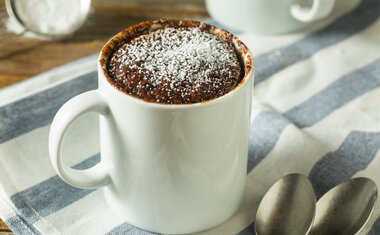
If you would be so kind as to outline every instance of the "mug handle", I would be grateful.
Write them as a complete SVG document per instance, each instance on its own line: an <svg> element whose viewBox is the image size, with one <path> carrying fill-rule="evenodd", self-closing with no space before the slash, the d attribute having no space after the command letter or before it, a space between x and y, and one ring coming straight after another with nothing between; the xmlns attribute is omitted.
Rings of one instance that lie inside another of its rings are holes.
<svg viewBox="0 0 380 235"><path fill-rule="evenodd" d="M335 2L335 0L313 0L312 6L310 8L306 9L302 7L299 3L295 4L292 5L290 11L292 16L296 19L302 22L310 22L318 20L323 18L330 14L333 9Z"/></svg>
<svg viewBox="0 0 380 235"><path fill-rule="evenodd" d="M66 132L72 123L83 114L90 112L94 112L105 117L107 117L109 113L108 105L98 90L92 90L76 96L64 104L59 110L55 116L51 125L49 136L49 153L52 164L55 170L58 174L66 183L79 188L97 188L108 185L111 181L110 176L102 161L89 169L83 170L77 170L65 165L62 160L61 151L63 138Z"/></svg>

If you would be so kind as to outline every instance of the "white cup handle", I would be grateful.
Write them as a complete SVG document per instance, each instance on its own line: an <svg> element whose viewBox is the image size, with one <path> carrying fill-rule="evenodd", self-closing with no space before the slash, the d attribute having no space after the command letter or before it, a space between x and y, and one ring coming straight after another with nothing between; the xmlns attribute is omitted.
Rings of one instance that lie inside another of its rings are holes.
<svg viewBox="0 0 380 235"><path fill-rule="evenodd" d="M318 20L323 18L330 14L334 6L335 2L335 0L313 0L312 6L309 8L303 8L299 3L295 4L292 5L290 11L292 16L296 19L302 22L310 22Z"/></svg>
<svg viewBox="0 0 380 235"><path fill-rule="evenodd" d="M73 169L65 165L62 160L61 152L63 137L70 126L77 118L86 113L91 112L95 112L106 117L109 112L108 106L98 90L93 90L81 94L71 99L62 106L57 113L51 125L49 136L49 152L51 161L54 168L57 173L66 183L79 188L96 188L108 185L110 182L110 177L108 172L102 161L96 165L86 170L79 170Z"/></svg>

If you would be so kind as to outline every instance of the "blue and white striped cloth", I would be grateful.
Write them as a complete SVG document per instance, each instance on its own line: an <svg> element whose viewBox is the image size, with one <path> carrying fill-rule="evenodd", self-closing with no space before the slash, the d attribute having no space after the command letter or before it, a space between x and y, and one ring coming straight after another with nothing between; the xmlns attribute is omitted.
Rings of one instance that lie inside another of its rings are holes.
<svg viewBox="0 0 380 235"><path fill-rule="evenodd" d="M253 234L253 220L259 201L268 188L278 179L286 174L296 172L308 175L315 189L318 198L334 186L352 177L364 176L373 179L380 187L380 0L346 0L338 1L332 16L310 27L305 31L287 35L276 36L238 35L253 50L256 66L252 124L250 142L248 172L245 196L241 207L234 216L224 223L203 234ZM15 86L0 90L0 216L16 234L151 234L126 223L111 212L106 205L100 190L86 190L74 188L66 184L55 174L48 157L47 139L52 118L61 105L73 96L97 87L96 62L98 56L94 55L45 73ZM64 153L68 163L77 168L86 168L99 161L99 136L96 115L87 115L80 119L69 132L64 144ZM361 234L380 234L380 203L377 203L374 213Z"/></svg>

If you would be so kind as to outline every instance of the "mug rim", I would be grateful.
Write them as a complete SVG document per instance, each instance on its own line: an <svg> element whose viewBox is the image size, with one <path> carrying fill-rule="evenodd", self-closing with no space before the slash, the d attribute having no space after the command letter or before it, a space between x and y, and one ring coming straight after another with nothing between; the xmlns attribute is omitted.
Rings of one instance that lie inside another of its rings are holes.
<svg viewBox="0 0 380 235"><path fill-rule="evenodd" d="M254 71L254 63L252 54L246 45L239 39L236 36L225 30L212 25L197 21L168 19L161 19L159 20L142 22L126 29L113 36L103 47L99 55L98 62L98 69L101 69L107 84L113 88L116 92L119 92L140 103L156 107L179 108L188 108L198 106L206 106L219 103L232 96L239 91L241 87L245 85L249 80L253 79ZM167 27L177 28L182 27L198 27L203 25L212 33L221 36L224 40L228 40L232 42L237 50L244 64L244 76L237 86L227 93L221 96L195 103L188 103L172 104L149 101L130 94L120 89L112 83L110 76L108 75L106 66L109 58L120 45L131 40L136 37L158 29L161 29Z"/></svg>

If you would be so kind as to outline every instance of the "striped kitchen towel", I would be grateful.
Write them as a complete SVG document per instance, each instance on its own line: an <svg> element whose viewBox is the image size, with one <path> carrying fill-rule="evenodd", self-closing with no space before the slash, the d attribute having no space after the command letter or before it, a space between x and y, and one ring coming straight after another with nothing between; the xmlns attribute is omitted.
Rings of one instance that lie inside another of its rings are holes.
<svg viewBox="0 0 380 235"><path fill-rule="evenodd" d="M315 24L305 31L287 35L273 36L263 36L243 34L238 36L250 47L254 54L256 67L252 122L249 151L248 175L244 200L238 212L224 223L203 233L208 234L253 234L253 220L259 201L268 188L278 179L286 174L296 172L308 175L319 197L336 185L352 177L366 176L380 184L380 0L347 0L338 1L333 14L328 18ZM39 75L18 85L0 90L0 216L16 234L152 234L130 225L113 214L106 205L101 190L87 190L74 188L66 184L56 175L49 161L47 143L50 124L56 112L62 104L72 97L85 91L97 88L96 55L95 55ZM99 161L99 135L96 115L90 114L79 119L68 132L63 151L68 164L80 169L87 168ZM380 202L374 212L361 234L380 234Z"/></svg>

